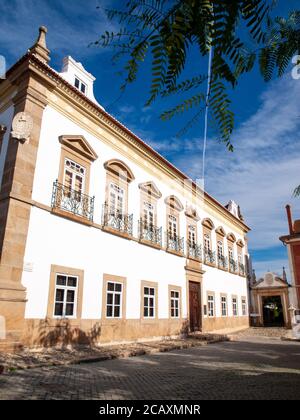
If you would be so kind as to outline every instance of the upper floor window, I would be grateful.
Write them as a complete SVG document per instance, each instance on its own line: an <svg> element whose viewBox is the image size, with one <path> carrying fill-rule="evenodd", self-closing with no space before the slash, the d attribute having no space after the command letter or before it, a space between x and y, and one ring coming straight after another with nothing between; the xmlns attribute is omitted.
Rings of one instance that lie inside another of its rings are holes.
<svg viewBox="0 0 300 420"><path fill-rule="evenodd" d="M63 183L70 195L72 189L79 193L83 193L84 191L85 175L86 170L84 167L70 159L66 158L65 160L64 171L64 179Z"/></svg>
<svg viewBox="0 0 300 420"><path fill-rule="evenodd" d="M176 240L179 236L180 229L179 222L180 213L183 209L183 206L179 200L179 199L174 196L170 196L164 200L167 206L167 212L168 234L168 238Z"/></svg>
<svg viewBox="0 0 300 420"><path fill-rule="evenodd" d="M233 248L231 247L229 247L228 250L228 255L230 260L233 260L234 258Z"/></svg>
<svg viewBox="0 0 300 420"><path fill-rule="evenodd" d="M106 171L106 178L105 201L102 213L102 224L105 229L112 229L116 232L132 236L133 232L133 214L128 214L128 199L129 185L134 179L134 175L128 166L123 162L117 159L111 159L104 164Z"/></svg>
<svg viewBox="0 0 300 420"><path fill-rule="evenodd" d="M193 248L195 247L197 242L196 235L196 226L192 225L189 225L188 228L188 240L189 246Z"/></svg>
<svg viewBox="0 0 300 420"><path fill-rule="evenodd" d="M217 246L217 251L219 260L220 259L223 257L223 243L222 241L218 241Z"/></svg>
<svg viewBox="0 0 300 420"><path fill-rule="evenodd" d="M205 234L204 237L204 250L206 251L210 251L211 249L211 240L209 235L207 234Z"/></svg>
<svg viewBox="0 0 300 420"><path fill-rule="evenodd" d="M143 227L147 229L153 230L155 224L155 220L154 205L149 202L145 201L143 203L143 215L142 217Z"/></svg>
<svg viewBox="0 0 300 420"><path fill-rule="evenodd" d="M110 214L115 216L124 214L125 206L125 192L123 188L114 183L110 183L109 188L109 212Z"/></svg>
<svg viewBox="0 0 300 420"><path fill-rule="evenodd" d="M79 216L81 220L89 223L93 222L94 198L89 196L89 184L91 164L97 159L97 155L83 136L79 135L63 135L58 138L61 144L61 154L58 178L54 183L51 203L53 212L58 213L64 212L64 216L71 212L75 217Z"/></svg>
<svg viewBox="0 0 300 420"><path fill-rule="evenodd" d="M169 215L168 220L168 235L170 239L176 239L178 235L178 221L177 217L173 215Z"/></svg>
<svg viewBox="0 0 300 420"><path fill-rule="evenodd" d="M55 291L54 316L55 317L66 317L64 318L72 317L70 318L76 317L77 291L78 283L78 276L70 276L62 274L56 274Z"/></svg>
<svg viewBox="0 0 300 420"><path fill-rule="evenodd" d="M85 84L77 77L75 77L75 81L74 84L76 88L80 90L83 94L86 94L87 90L87 88L86 84Z"/></svg>
<svg viewBox="0 0 300 420"><path fill-rule="evenodd" d="M207 218L206 218L202 220L203 232L203 239L204 251L205 253L209 253L209 251L212 251L211 242L211 233L214 228L214 225L211 219Z"/></svg>
<svg viewBox="0 0 300 420"><path fill-rule="evenodd" d="M158 201L161 197L161 193L153 182L152 181L139 184L140 194L140 210L139 233L139 238L141 241L145 241L159 247L162 245L162 228L157 225L157 205Z"/></svg>

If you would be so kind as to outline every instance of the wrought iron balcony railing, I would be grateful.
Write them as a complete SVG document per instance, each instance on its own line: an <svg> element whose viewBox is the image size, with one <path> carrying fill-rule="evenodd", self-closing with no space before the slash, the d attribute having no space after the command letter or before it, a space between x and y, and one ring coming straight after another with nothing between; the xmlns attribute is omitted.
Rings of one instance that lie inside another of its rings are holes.
<svg viewBox="0 0 300 420"><path fill-rule="evenodd" d="M234 259L230 258L229 261L229 268L230 272L235 273L237 272L237 263Z"/></svg>
<svg viewBox="0 0 300 420"><path fill-rule="evenodd" d="M204 257L204 262L207 263L211 264L215 264L216 260L216 253L208 249L204 249L204 253L203 251Z"/></svg>
<svg viewBox="0 0 300 420"><path fill-rule="evenodd" d="M245 265L243 263L239 263L239 274L243 276L245 275Z"/></svg>
<svg viewBox="0 0 300 420"><path fill-rule="evenodd" d="M227 257L226 257L222 255L218 256L218 267L222 269L227 270L228 268L228 262Z"/></svg>
<svg viewBox="0 0 300 420"><path fill-rule="evenodd" d="M73 214L87 219L92 222L93 221L94 207L94 203L95 197L91 197L82 193L65 186L55 181L53 184L52 200L51 201L52 208L60 209Z"/></svg>
<svg viewBox="0 0 300 420"><path fill-rule="evenodd" d="M145 224L146 223L140 220L139 223L139 239L148 241L156 245L162 246L162 227L158 228L154 226Z"/></svg>
<svg viewBox="0 0 300 420"><path fill-rule="evenodd" d="M202 260L202 249L201 245L195 244L197 243L191 244L188 241L187 246L188 259L189 258L191 258L196 259L200 261Z"/></svg>
<svg viewBox="0 0 300 420"><path fill-rule="evenodd" d="M167 250L175 251L178 252L182 254L184 254L184 238L179 237L177 236L175 237L168 232L166 234L166 246Z"/></svg>
<svg viewBox="0 0 300 420"><path fill-rule="evenodd" d="M102 225L105 227L110 227L110 228L120 232L125 233L131 236L133 235L133 215L122 214L122 213L111 207L104 203L102 211Z"/></svg>

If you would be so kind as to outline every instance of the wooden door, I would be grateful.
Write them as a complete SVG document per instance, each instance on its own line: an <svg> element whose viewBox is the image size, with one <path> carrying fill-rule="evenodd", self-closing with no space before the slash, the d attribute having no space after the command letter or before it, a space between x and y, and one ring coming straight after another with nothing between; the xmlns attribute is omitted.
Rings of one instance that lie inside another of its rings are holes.
<svg viewBox="0 0 300 420"><path fill-rule="evenodd" d="M193 331L200 331L201 329L201 308L200 287L200 283L193 282L189 282L189 308L190 330Z"/></svg>

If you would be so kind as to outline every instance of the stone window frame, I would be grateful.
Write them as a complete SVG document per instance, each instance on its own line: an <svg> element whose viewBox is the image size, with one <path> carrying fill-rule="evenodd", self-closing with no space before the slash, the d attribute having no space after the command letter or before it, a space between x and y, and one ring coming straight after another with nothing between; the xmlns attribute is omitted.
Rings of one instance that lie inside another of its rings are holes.
<svg viewBox="0 0 300 420"><path fill-rule="evenodd" d="M174 285L170 285L169 283L168 288L169 306L168 305L169 309L168 312L170 321L171 320L181 320L182 318L182 287L180 286ZM177 317L172 317L171 314L171 293L172 291L179 292L179 316Z"/></svg>
<svg viewBox="0 0 300 420"><path fill-rule="evenodd" d="M112 183L123 189L125 193L124 196L125 203L124 204L124 215L128 215L129 191L129 185L135 178L131 170L126 163L118 159L111 159L103 164L106 171L105 197L105 204L109 206L110 200L110 184Z"/></svg>
<svg viewBox="0 0 300 420"><path fill-rule="evenodd" d="M140 284L140 318L142 322L149 323L156 322L158 319L158 282L155 282L146 280L142 280ZM144 317L144 289L145 287L154 288L155 292L154 298L155 308L154 313L154 317Z"/></svg>
<svg viewBox="0 0 300 420"><path fill-rule="evenodd" d="M183 210L184 208L182 204L179 199L176 196L173 195L169 196L165 199L166 209L166 229L167 235L169 232L169 216L173 216L176 217L177 221L177 237L180 238L180 214Z"/></svg>
<svg viewBox="0 0 300 420"><path fill-rule="evenodd" d="M102 305L101 316L102 322L109 323L117 323L122 321L126 319L126 315L127 285L127 278L122 276L118 276L113 274L104 273L102 281ZM121 310L121 316L117 318L113 317L106 317L107 291L107 283L118 283L122 284Z"/></svg>
<svg viewBox="0 0 300 420"><path fill-rule="evenodd" d="M157 214L157 209L158 201L162 196L161 192L159 190L156 186L154 182L150 181L149 182L141 183L139 184L140 194L140 221L144 220L143 219L144 213L144 202L147 202L153 205L154 215L154 227L158 227Z"/></svg>
<svg viewBox="0 0 300 420"><path fill-rule="evenodd" d="M236 295L231 295L232 311L232 316L234 317L238 317L239 315L239 311L238 296ZM234 314L233 306L234 304L233 299L236 299L236 314Z"/></svg>
<svg viewBox="0 0 300 420"><path fill-rule="evenodd" d="M191 207L188 207L185 212L186 220L186 234L187 244L189 244L189 230L190 226L194 227L195 229L195 242L197 246L199 240L198 229L198 223L200 219L199 214L198 216L197 210Z"/></svg>
<svg viewBox="0 0 300 420"><path fill-rule="evenodd" d="M241 306L242 316L246 316L248 315L247 304L247 300L246 296L241 296ZM243 299L245 302L245 313L243 313Z"/></svg>
<svg viewBox="0 0 300 420"><path fill-rule="evenodd" d="M210 240L210 251L213 251L212 242L212 236L211 234L215 227L214 224L210 218L206 218L202 221L203 239L203 251L205 247L204 246L205 242L204 237L205 239L205 235L209 235L208 236Z"/></svg>
<svg viewBox="0 0 300 420"><path fill-rule="evenodd" d="M49 288L48 296L47 313L47 318L52 319L61 320L65 319L80 320L82 316L83 286L84 288L84 270L80 269L63 266L57 265L51 265L50 273ZM56 280L57 274L77 277L78 281L76 297L77 302L76 307L76 317L64 317L54 316L55 295L56 285Z"/></svg>
<svg viewBox="0 0 300 420"><path fill-rule="evenodd" d="M228 257L228 261L229 259L229 250L232 249L233 253L233 259L235 259L235 250L234 245L236 241L236 238L234 234L233 233L229 233L226 238L227 238Z"/></svg>
<svg viewBox="0 0 300 420"><path fill-rule="evenodd" d="M61 144L61 149L59 169L58 178L58 182L63 185L64 182L65 164L66 159L69 159L82 166L85 170L84 194L89 195L90 183L90 179L91 165L98 157L95 152L84 137L80 135L62 135L59 137L59 141Z"/></svg>
<svg viewBox="0 0 300 420"><path fill-rule="evenodd" d="M207 317L210 318L216 318L216 303L215 292L211 291L207 291L206 293L207 309ZM213 315L209 315L210 310L209 307L209 301L208 297L210 296L213 296L213 309L214 313Z"/></svg>
<svg viewBox="0 0 300 420"><path fill-rule="evenodd" d="M228 295L225 293L220 293L220 303L221 317L228 317ZM222 298L226 297L224 298L226 298L226 315L223 315Z"/></svg>
<svg viewBox="0 0 300 420"><path fill-rule="evenodd" d="M241 259L241 263L245 265L244 262L244 258L243 249L245 245L244 244L242 240L240 239L236 242L237 252L237 262L239 262L238 256L239 257L240 255ZM239 271L239 266L238 269Z"/></svg>
<svg viewBox="0 0 300 420"><path fill-rule="evenodd" d="M218 257L218 243L221 242L222 244L222 255L225 256L224 242L224 238L226 235L226 234L222 226L220 226L216 229L215 230L216 234L217 254Z"/></svg>

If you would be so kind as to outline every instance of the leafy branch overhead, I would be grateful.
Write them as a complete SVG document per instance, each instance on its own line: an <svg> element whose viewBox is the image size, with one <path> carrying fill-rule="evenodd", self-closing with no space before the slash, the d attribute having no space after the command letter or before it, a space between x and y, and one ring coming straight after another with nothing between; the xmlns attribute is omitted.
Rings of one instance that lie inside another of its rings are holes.
<svg viewBox="0 0 300 420"><path fill-rule="evenodd" d="M233 1L213 0L182 0L178 1L158 0L128 0L122 10L107 10L107 15L110 20L118 23L120 29L114 32L105 32L94 44L114 50L113 60L124 59L125 78L122 89L136 80L139 69L149 55L151 60L152 77L150 91L145 105L150 105L159 97L190 93L190 95L173 108L162 113L161 118L166 120L193 108L198 109L186 126L188 129L199 120L199 115L206 105L207 60L203 60L212 48L211 81L208 100L211 118L217 128L219 140L225 143L229 150L234 150L230 140L234 125L234 116L230 108L230 102L228 91L237 85L239 77L253 68L256 53L249 51L240 34L247 32L257 45L264 41L264 25L270 10L270 1L260 0L237 0ZM193 78L181 81L192 48L199 56L199 63L195 62L196 72Z"/></svg>

